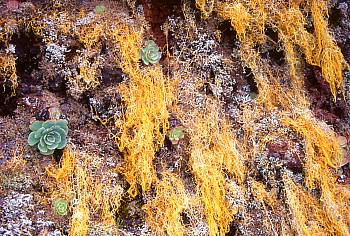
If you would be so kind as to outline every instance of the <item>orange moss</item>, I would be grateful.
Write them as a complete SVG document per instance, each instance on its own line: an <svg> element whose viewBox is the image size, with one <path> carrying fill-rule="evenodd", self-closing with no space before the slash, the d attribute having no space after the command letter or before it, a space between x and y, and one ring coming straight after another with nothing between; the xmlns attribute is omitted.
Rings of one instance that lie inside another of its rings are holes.
<svg viewBox="0 0 350 236"><path fill-rule="evenodd" d="M267 230L272 234L278 235L278 234L275 228L275 223L272 222L270 214L266 205L270 206L272 211L273 212L277 214L283 214L283 210L279 205L279 203L277 197L277 193L267 191L265 186L261 183L253 180L250 182L251 186L251 192L256 200L262 204L265 214L263 222L264 222L266 229ZM287 232L291 230L286 226L281 226L277 225L277 227L279 227L281 231L285 230Z"/></svg>
<svg viewBox="0 0 350 236"><path fill-rule="evenodd" d="M333 173L329 169L329 167L338 168L341 162L341 148L333 131L326 128L324 124L323 125L317 122L310 114L306 113L296 118L289 118L287 117L283 119L284 124L290 126L305 138L305 156L306 158L304 167L305 173L305 182L307 187L311 189L320 188L321 192L321 198L322 208L325 212L324 213L332 224L335 230L343 235L348 235L349 231L348 227L349 223L350 210L347 206L350 198L350 191L339 191L339 189L346 190L336 183L336 179ZM328 230L333 230L329 226ZM346 201L345 205L342 201Z"/></svg>
<svg viewBox="0 0 350 236"><path fill-rule="evenodd" d="M174 174L170 173L163 173L162 178L156 185L156 197L145 204L143 208L147 214L147 222L151 225L153 232L154 232L160 235L170 235L179 236L184 235L185 229L181 222L181 214L184 208L185 204L185 189L181 179Z"/></svg>
<svg viewBox="0 0 350 236"><path fill-rule="evenodd" d="M309 113L306 113L298 117L288 118L290 117L285 117L282 121L284 124L291 127L295 130L305 138L305 152L307 160L305 164L306 176L307 184L310 188L314 188L314 184L315 180L319 180L318 172L315 168L320 168L324 169L329 167L338 168L341 161L341 148L337 140L334 132L319 122Z"/></svg>
<svg viewBox="0 0 350 236"><path fill-rule="evenodd" d="M327 81L334 97L336 97L337 88L343 92L343 82L342 69L348 67L339 48L335 43L329 32L327 24L327 0L318 1L314 0L293 2L290 4L279 2L269 3L265 0L256 0L252 1L237 1L233 3L229 1L218 2L218 12L223 18L231 21L231 25L237 32L237 38L241 41L246 52L253 49L255 45L264 43L267 38L264 31L268 24L273 30L277 31L286 51L285 57L290 67L290 74L292 78L296 76L296 65L299 60L294 48L295 45L300 46L308 63L320 67L325 80ZM301 4L308 6L313 18L314 32L309 34L306 29L306 19L300 10ZM243 60L250 66L249 61Z"/></svg>
<svg viewBox="0 0 350 236"><path fill-rule="evenodd" d="M0 77L4 78L4 81L1 82L5 83L7 80L10 81L12 89L12 96L15 96L16 94L16 89L18 85L17 79L16 68L16 64L14 55L0 54Z"/></svg>
<svg viewBox="0 0 350 236"><path fill-rule="evenodd" d="M55 199L59 197L66 199L70 204L70 211L72 212L72 216L70 220L70 235L73 236L79 235L80 236L88 235L88 230L94 217L98 216L105 228L108 228L115 225L114 215L119 207L123 191L121 187L112 183L106 182L101 179L109 173L101 170L102 166L102 160L97 156L92 156L80 153L76 153L66 148L63 155L61 166L58 168L53 167L48 169L47 170L48 175L56 180L56 189L52 194L52 198Z"/></svg>
<svg viewBox="0 0 350 236"><path fill-rule="evenodd" d="M197 188L197 192L204 207L204 210L208 224L210 235L222 235L228 232L230 223L233 219L235 212L226 199L227 194L233 194L234 192L230 191L227 181L226 174L230 175L237 184L242 184L245 177L246 169L236 148L237 142L235 139L230 126L224 117L218 111L218 104L212 101L208 101L207 110L203 111L193 111L187 114L183 114L181 118L191 139L190 152L190 166L195 178Z"/></svg>
<svg viewBox="0 0 350 236"><path fill-rule="evenodd" d="M93 47L97 46L100 42L101 39L106 31L106 27L108 27L103 23L105 22L100 22L96 23L90 24L86 26L81 26L76 34L78 37L80 42L84 45L87 50L89 50Z"/></svg>
<svg viewBox="0 0 350 236"><path fill-rule="evenodd" d="M125 26L123 26L114 32L114 36L116 41L120 47L121 61L121 68L130 78L129 83L122 84L119 89L125 103L126 108L124 112L123 119L116 121L116 125L120 130L120 135L117 139L117 143L121 151L124 151L125 163L122 171L130 184L129 194L134 197L137 193L137 184L140 184L142 191L146 191L150 189L151 185L157 181L157 179L153 163L154 156L156 152L163 144L165 136L169 127L168 120L169 116L168 107L171 105L173 89L172 83L163 74L161 69L158 65L146 67L141 69L138 64L139 57L138 52L141 47L142 39L142 32Z"/></svg>
<svg viewBox="0 0 350 236"><path fill-rule="evenodd" d="M290 4L278 1L269 4L269 9L264 9L261 4L265 5L268 1L263 0L218 2L218 12L223 18L231 21L231 25L237 32L237 37L242 43L240 50L242 60L253 71L259 92L258 101L270 110L278 107L290 114L282 120L283 124L291 127L305 139L305 148L306 158L304 168L306 175L306 186L312 189L318 186L321 190L321 204L316 203L309 197L307 192L295 191L291 184L286 188L287 196L291 202L289 206L298 224L298 232L307 235L316 232L324 234L333 233L343 235L349 234L347 225L348 225L349 212L343 202L339 201L338 197L344 200L350 199L348 191L344 191L339 195L341 187L336 184L334 176L329 169L329 167L337 168L340 164L341 150L333 132L327 129L308 113L309 103L305 95L302 74L300 69L301 55L297 53L296 46L301 48L308 63L320 67L324 78L329 84L332 93L335 98L338 89L343 91L343 81L342 72L343 66L347 65L340 51L329 32L327 24L327 1L295 1ZM268 61L261 58L260 54L254 47L268 40L263 31L264 25L268 25L277 32L284 48L285 57L289 67L290 85L282 84L279 78L286 77L275 68L269 66ZM306 28L306 18L301 11L301 7L312 14L314 29L314 33L309 33ZM309 227L310 222L301 215L310 213L317 221L316 225ZM316 205L317 210L302 212L308 203ZM258 143L261 149L265 143ZM245 117L246 122L253 117Z"/></svg>
<svg viewBox="0 0 350 236"><path fill-rule="evenodd" d="M210 235L225 235L238 210L246 206L233 204L227 199L247 198L246 194L249 190L255 199L262 204L269 218L266 204L275 212L283 207L275 192L269 191L261 182L251 181L250 187L244 186L248 171L243 160L254 164L254 158L265 149L269 141L286 136L285 130L270 131L275 127L268 127L264 136L255 132L254 125L268 112L283 111L285 115L281 123L295 130L305 141L305 189L285 174L283 178L287 203L295 224L295 230L300 234L310 235L317 234L349 235L350 215L350 194L348 188L337 184L332 168L338 168L341 160L341 149L335 138L335 134L309 114L309 102L305 95L301 66L303 55L307 63L320 67L334 97L338 90L343 90L342 68L347 64L329 32L327 24L327 1L305 0L296 1L242 0L233 1L195 0L196 6L202 13L204 18L208 18L217 5L218 15L231 22L240 43L240 56L245 66L251 69L259 91L258 103L243 109L243 122L244 136L242 145L235 138L235 134L217 102L207 98L206 109L183 109L178 114L190 138L189 155L189 165L195 180L197 195L192 202L186 202L184 183L176 174L164 173L162 179L158 180L153 162L155 154L163 146L165 135L169 128L169 108L174 100L174 84L164 75L160 66L140 66L138 53L142 45L144 28L123 24L117 19L112 27L107 28L108 19L97 18L90 24L79 27L72 33L74 15L65 22L58 22L60 33L76 37L88 51L79 60L79 75L68 79L74 87L87 89L97 87L100 61L89 62L90 56L101 47L101 42L105 37L114 41L116 47L111 49L116 63L128 77L127 81L118 87L125 105L122 118L115 121L115 126L120 132L114 139L124 156L124 163L121 170L130 185L129 194L133 197L137 195L139 185L143 192L149 191L153 185L156 189L156 197L145 204L144 209L148 215L147 221L156 234L182 235L187 233L180 219L181 212L185 210L192 211L192 221L201 214L205 215ZM94 219L98 218L107 226L115 225L114 217L120 203L123 190L112 182L103 180L103 176L115 170L102 170L101 157L75 152L65 149L60 167L47 169L47 173L55 180L57 187L52 194L52 198L63 197L71 203L70 235L86 235ZM264 59L256 48L267 42L277 45L265 33L267 27L271 27L278 35L284 49L289 75L283 73L285 66L270 65L269 59ZM15 59L7 55L0 55L0 75L11 80L15 92L17 81ZM0 21L0 26L5 29L0 35L0 42L7 44L12 36L12 27L18 27L18 21ZM44 27L35 17L25 23L27 28L32 30L40 36ZM185 18L189 19L189 29L196 29L194 18L186 2L183 6ZM308 33L306 14L312 14L314 32ZM320 189L320 198L311 195L310 190ZM204 84L193 84L196 90ZM56 10L51 17L57 18ZM303 54L297 52L300 47ZM272 221L270 228L274 231ZM80 17L86 13L82 11Z"/></svg>
<svg viewBox="0 0 350 236"><path fill-rule="evenodd" d="M195 0L196 7L200 10L203 15L204 18L208 18L212 11L213 11L214 5L215 0Z"/></svg>
<svg viewBox="0 0 350 236"><path fill-rule="evenodd" d="M266 203L267 204L273 208L277 207L277 204L278 202L276 193L270 193L266 190L265 186L261 183L253 180L251 183L252 193L255 198L260 202L264 204Z"/></svg>
<svg viewBox="0 0 350 236"><path fill-rule="evenodd" d="M21 21L20 20L4 18L2 19L0 19L0 26L2 29L0 32L0 43L4 43L7 47L11 39L15 29L18 29L18 27L21 23Z"/></svg>
<svg viewBox="0 0 350 236"><path fill-rule="evenodd" d="M344 92L343 78L342 71L343 66L342 65L345 61L341 52L340 48L337 46L329 32L328 27L326 16L328 16L328 12L327 7L328 1L325 0L321 1L311 0L311 9L314 25L315 30L314 32L316 40L316 46L314 55L314 59L317 65L321 67L324 78L328 83L335 99L336 95L336 90L339 89Z"/></svg>
<svg viewBox="0 0 350 236"><path fill-rule="evenodd" d="M334 215L329 213L325 211L320 203L308 192L304 190L299 186L289 177L285 174L284 179L285 187L286 191L287 203L290 207L292 213L294 217L294 226L299 234L302 235L348 235L348 227L337 222L334 222Z"/></svg>
<svg viewBox="0 0 350 236"><path fill-rule="evenodd" d="M98 79L98 75L100 67L100 62L97 58L91 63L87 55L83 55L83 56L79 58L79 72L76 76L72 77L68 77L68 81L70 82L71 88L73 90L77 91L78 93L90 89L96 88L100 83Z"/></svg>
<svg viewBox="0 0 350 236"><path fill-rule="evenodd" d="M55 179L56 183L61 183L57 185L59 187L58 192L63 195L65 199L69 199L70 197L72 185L72 179L71 179L74 173L75 165L76 161L75 159L75 155L69 150L65 150L63 154L63 155L61 163L60 168L54 168L50 169L49 167L46 171L47 171L48 176L52 177Z"/></svg>
<svg viewBox="0 0 350 236"><path fill-rule="evenodd" d="M85 169L79 166L76 166L75 171L75 179L76 183L75 183L73 195L77 202L76 205L73 205L72 210L73 214L70 220L70 229L69 236L79 236L88 235L89 223L90 217L90 210L88 205L89 203L89 195L92 194L91 189L89 189L89 181L91 184L91 180L87 174Z"/></svg>

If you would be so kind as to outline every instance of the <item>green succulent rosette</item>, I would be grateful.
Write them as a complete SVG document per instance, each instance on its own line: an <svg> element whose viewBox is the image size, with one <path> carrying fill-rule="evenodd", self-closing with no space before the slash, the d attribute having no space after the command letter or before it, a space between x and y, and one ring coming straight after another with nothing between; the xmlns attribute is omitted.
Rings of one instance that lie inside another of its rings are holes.
<svg viewBox="0 0 350 236"><path fill-rule="evenodd" d="M100 4L101 5L97 5L95 8L95 12L99 14L100 14L104 13L106 9L104 5Z"/></svg>
<svg viewBox="0 0 350 236"><path fill-rule="evenodd" d="M179 127L174 127L176 128L171 129L168 135L169 140L174 144L177 144L180 139L184 138L184 133L183 128Z"/></svg>
<svg viewBox="0 0 350 236"><path fill-rule="evenodd" d="M53 203L53 207L56 214L62 216L67 215L68 209L68 202L65 200L61 198L57 200Z"/></svg>
<svg viewBox="0 0 350 236"><path fill-rule="evenodd" d="M34 121L29 127L32 132L29 135L28 140L28 144L31 146L37 145L38 148L41 154L46 155L50 155L54 153L55 149L63 149L67 143L68 124L67 120L61 119L57 120L49 120L44 122L42 121Z"/></svg>
<svg viewBox="0 0 350 236"><path fill-rule="evenodd" d="M139 56L142 60L145 65L154 64L158 63L161 58L161 52L160 52L158 47L154 41L152 40L147 40L145 44L146 46L142 49L139 52Z"/></svg>

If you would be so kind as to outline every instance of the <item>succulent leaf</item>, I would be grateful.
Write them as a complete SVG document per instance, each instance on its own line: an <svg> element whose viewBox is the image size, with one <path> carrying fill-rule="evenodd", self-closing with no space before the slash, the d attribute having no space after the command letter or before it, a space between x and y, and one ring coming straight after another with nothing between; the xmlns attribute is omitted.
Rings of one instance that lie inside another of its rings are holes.
<svg viewBox="0 0 350 236"><path fill-rule="evenodd" d="M47 146L43 138L44 137L41 137L38 145L38 149L42 152L47 152L48 150Z"/></svg>
<svg viewBox="0 0 350 236"><path fill-rule="evenodd" d="M42 132L46 130L44 129L46 128L42 127L41 128L33 132L35 134L35 138L39 139L42 135Z"/></svg>
<svg viewBox="0 0 350 236"><path fill-rule="evenodd" d="M34 121L29 127L31 131L35 131L39 130L42 126L42 124L45 122L41 121Z"/></svg>
<svg viewBox="0 0 350 236"><path fill-rule="evenodd" d="M56 125L60 127L64 130L65 130L66 135L68 132L68 124L67 120L65 120L61 119L61 120L56 121Z"/></svg>
<svg viewBox="0 0 350 236"><path fill-rule="evenodd" d="M62 137L66 136L67 134L63 128L62 130L62 128L57 126L55 129L55 133L56 132Z"/></svg>
<svg viewBox="0 0 350 236"><path fill-rule="evenodd" d="M55 149L63 149L67 143L68 123L66 120L61 119L59 120L50 120L43 122L33 122L33 125L31 127L32 132L28 135L28 143L31 147L37 144L37 147L42 155L50 155L54 153Z"/></svg>
<svg viewBox="0 0 350 236"><path fill-rule="evenodd" d="M41 151L39 152L43 155L52 155L54 152L54 150L49 150L49 148L47 152L41 152Z"/></svg>
<svg viewBox="0 0 350 236"><path fill-rule="evenodd" d="M66 144L67 144L67 140L66 137L63 137L57 148L58 149L63 149Z"/></svg>
<svg viewBox="0 0 350 236"><path fill-rule="evenodd" d="M55 142L55 137L50 133L49 135L48 133L45 137L45 140L46 144L51 145L49 144L54 144Z"/></svg>
<svg viewBox="0 0 350 236"><path fill-rule="evenodd" d="M52 126L56 124L56 122L52 120L48 120L43 123L43 127L47 129L52 127Z"/></svg>
<svg viewBox="0 0 350 236"><path fill-rule="evenodd" d="M60 143L62 139L62 136L59 134L61 133L59 133L55 131L56 132L53 132L52 136L53 135L55 139L55 143Z"/></svg>
<svg viewBox="0 0 350 236"><path fill-rule="evenodd" d="M35 137L35 133L33 132L32 131L28 137L28 144L31 146L33 146L39 142L39 139Z"/></svg>
<svg viewBox="0 0 350 236"><path fill-rule="evenodd" d="M48 150L53 150L57 148L59 144L58 143L54 143L50 145L47 145Z"/></svg>

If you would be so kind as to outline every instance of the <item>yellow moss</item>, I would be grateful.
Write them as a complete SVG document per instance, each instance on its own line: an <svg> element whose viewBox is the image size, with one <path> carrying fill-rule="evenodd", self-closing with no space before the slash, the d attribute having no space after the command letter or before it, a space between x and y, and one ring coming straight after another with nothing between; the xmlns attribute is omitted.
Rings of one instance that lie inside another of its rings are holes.
<svg viewBox="0 0 350 236"><path fill-rule="evenodd" d="M24 158L23 153L24 155L24 147L23 147L19 145L15 149L10 151L11 158L0 166L0 173L10 172L17 173L22 173L27 163L27 162ZM4 154L5 150L1 150L0 153L0 157L4 159L5 159Z"/></svg>
<svg viewBox="0 0 350 236"><path fill-rule="evenodd" d="M323 78L327 81L329 85L334 98L336 97L336 90L339 89L344 92L343 78L342 71L342 66L345 61L339 47L336 44L330 34L328 28L328 21L325 17L328 15L327 8L328 1L324 0L320 1L312 0L311 3L311 9L314 25L314 32L316 40L316 48L314 56L314 59L317 65L321 67Z"/></svg>
<svg viewBox="0 0 350 236"><path fill-rule="evenodd" d="M70 82L71 87L74 91L81 92L86 90L95 88L100 84L98 78L98 71L100 66L100 62L99 60L95 58L95 60L91 63L86 55L83 56L78 59L80 60L79 65L79 74L78 74L74 77L68 77L68 81Z"/></svg>
<svg viewBox="0 0 350 236"><path fill-rule="evenodd" d="M74 193L77 204L76 206L73 206L72 210L73 214L70 220L70 229L69 236L82 236L88 234L90 214L90 210L88 205L89 203L89 194L91 194L89 187L89 182L91 181L83 167L77 166L75 169L75 182L76 180L75 186Z"/></svg>
<svg viewBox="0 0 350 236"><path fill-rule="evenodd" d="M261 183L253 180L248 188L245 184L247 169L242 161L253 163L256 156L265 150L268 142L287 136L286 131L267 126L266 133L256 131L255 126L268 112L285 111L283 124L295 130L305 141L305 189L297 184L287 176L283 177L288 208L293 217L295 230L301 235L349 235L350 215L350 196L349 189L336 183L334 172L340 163L340 148L333 133L309 114L309 102L305 94L301 68L303 56L307 63L321 68L323 77L327 81L334 96L343 85L342 68L346 62L330 34L327 25L327 1L305 0L298 1L240 0L231 1L195 0L196 6L207 19L217 5L218 15L230 21L240 43L240 56L245 66L251 69L259 91L258 102L242 109L244 137L241 145L235 138L235 134L217 102L207 99L206 109L185 109L177 114L184 125L190 144L187 150L189 157L189 167L195 179L197 195L191 203L186 202L184 182L177 175L165 172L159 181L153 163L155 154L162 146L169 127L169 108L173 103L174 84L164 75L160 66L140 66L138 53L143 41L143 29L115 21L113 27L106 28L108 21L95 21L72 32L74 17L68 17L66 22L58 22L60 33L76 37L88 51L79 59L79 75L68 79L74 87L88 89L98 86L99 61L90 62L89 57L100 48L104 36L116 42L111 53L129 79L117 88L123 99L123 117L114 123L119 132L115 140L124 157L124 164L121 169L130 186L129 193L134 197L138 192L138 185L145 192L155 186L156 196L145 204L144 209L148 215L147 221L156 234L181 235L188 233L179 216L183 210L191 212L191 227L205 215L210 235L225 235L237 212L244 206L229 200L241 198L247 202L247 191L264 207L267 217L263 216L264 225L276 234L288 231L289 225L275 233L274 223L267 221L270 210L278 214L285 213L274 189L270 191ZM87 235L94 217L100 219L105 226L115 225L114 216L120 204L122 188L102 178L109 171L101 170L101 157L75 152L65 149L60 168L47 169L49 176L53 177L58 187L51 197L62 197L77 204L71 206L70 235ZM282 44L287 65L277 66L261 56L258 48L267 42L274 45ZM14 59L4 58L1 62L1 72L17 84ZM19 23L14 21L0 22L0 26L6 30L0 33L0 42L7 43L11 37L11 27ZM37 35L42 34L43 26L34 18L26 23ZM188 29L195 29L195 21L187 4L183 5L185 17L189 21ZM267 26L278 33L280 42L275 42L266 35ZM315 32L308 32L306 14L311 14ZM320 191L320 198L311 195L310 190L316 188ZM203 86L203 81L193 84L194 91ZM287 213L282 224L289 220ZM58 13L54 12L52 18L57 18ZM81 17L87 14L81 10ZM287 67L289 73L283 73ZM189 97L184 96L183 101Z"/></svg>
<svg viewBox="0 0 350 236"><path fill-rule="evenodd" d="M343 78L342 73L343 65L347 65L339 48L335 43L328 29L326 15L327 17L327 5L328 1L315 1L311 0L309 3L313 19L314 31L313 35L306 31L306 20L298 6L292 8L288 8L278 13L277 24L282 41L284 42L285 48L289 48L286 52L286 57L291 69L292 75L294 71L293 65L296 61L296 56L293 57L294 52L291 51L292 44L298 45L302 48L306 61L311 64L321 68L323 77L328 83L334 98L336 95L336 90L339 89L343 92Z"/></svg>
<svg viewBox="0 0 350 236"><path fill-rule="evenodd" d="M179 236L184 235L185 229L181 222L181 214L184 208L185 204L185 189L181 179L174 174L170 173L162 173L162 179L156 185L156 197L145 204L143 208L147 214L146 221L150 224L153 231L154 232L159 235L170 235Z"/></svg>
<svg viewBox="0 0 350 236"><path fill-rule="evenodd" d="M190 166L195 178L197 188L197 192L204 207L204 210L208 224L210 235L224 235L229 229L229 225L233 218L235 212L226 199L226 195L229 194L229 188L227 184L227 180L226 173L233 177L233 181L241 185L245 176L246 169L236 148L237 142L234 138L231 128L226 120L218 111L218 104L214 102L208 102L206 111L194 111L185 115L181 118L191 139L190 152Z"/></svg>
<svg viewBox="0 0 350 236"><path fill-rule="evenodd" d="M297 73L296 69L299 59L295 49L295 44L297 44L301 47L305 54L306 59L308 62L312 62L312 51L315 49L314 36L308 32L305 27L306 25L306 19L298 8L289 8L281 10L276 17L276 25L278 29L279 35L284 47L285 51L285 57L287 62L290 67L290 74L292 81L296 81Z"/></svg>
<svg viewBox="0 0 350 236"><path fill-rule="evenodd" d="M24 23L26 31L28 32L32 31L36 36L41 37L45 34L43 34L45 27L47 27L47 23L43 22L41 16L35 15L37 16L34 16L25 21Z"/></svg>
<svg viewBox="0 0 350 236"><path fill-rule="evenodd" d="M120 205L121 198L123 191L120 186L103 180L104 176L110 173L105 170L101 170L103 162L100 157L79 153L75 153L66 148L63 155L61 166L57 168L52 167L47 170L48 175L54 178L57 186L52 195L54 199L60 197L64 198L70 202L70 211L72 212L72 216L70 220L70 235L77 235L81 236L88 235L88 230L91 225L91 218L98 216L104 227L108 228L115 225L114 215ZM112 173L114 170L108 170Z"/></svg>
<svg viewBox="0 0 350 236"><path fill-rule="evenodd" d="M5 90L5 85L3 84L7 82L6 81L10 81L11 84L12 96L15 96L16 94L16 89L18 85L17 81L16 66L16 61L15 63L16 58L12 55L2 54L0 54L0 77L5 79L4 80L4 81L1 81Z"/></svg>
<svg viewBox="0 0 350 236"><path fill-rule="evenodd" d="M230 20L232 26L237 32L237 38L243 43L247 44L264 43L265 39L264 33L267 20L267 15L265 7L265 0L255 0L253 1L237 1L233 3L229 1L218 2L218 11L219 15L225 19Z"/></svg>
<svg viewBox="0 0 350 236"><path fill-rule="evenodd" d="M71 178L74 173L75 165L76 161L75 159L75 155L69 150L65 150L63 154L62 160L61 163L61 167L57 169L55 168L50 168L46 169L48 176L55 178L56 183L61 183L57 186L60 188L58 192L63 193L66 198L67 199L71 197L72 180Z"/></svg>
<svg viewBox="0 0 350 236"><path fill-rule="evenodd" d="M237 31L237 38L241 41L245 41L246 37L247 30L250 26L252 16L249 13L246 9L243 4L239 3L238 4L230 5L221 5L222 9L220 9L221 14L227 18L229 18L231 22L232 27Z"/></svg>
<svg viewBox="0 0 350 236"><path fill-rule="evenodd" d="M328 212L324 211L322 205L309 193L296 184L286 174L284 177L284 182L286 191L287 203L290 206L291 212L294 217L294 225L299 235L347 235L349 234L347 225L342 225L337 222L334 222L334 216Z"/></svg>
<svg viewBox="0 0 350 236"><path fill-rule="evenodd" d="M1 29L0 34L0 43L4 43L7 47L9 43L15 30L18 30L18 26L22 23L21 22L20 20L4 18L2 19L0 19L0 25Z"/></svg>
<svg viewBox="0 0 350 236"><path fill-rule="evenodd" d="M122 120L116 121L116 126L120 129L121 133L117 140L120 150L124 152L125 161L123 172L130 185L129 193L134 197L137 193L137 184L140 184L142 191L147 191L157 179L153 163L154 156L156 152L163 144L166 133L169 127L168 121L169 115L167 108L171 105L173 89L172 83L164 76L159 66L151 66L141 69L137 63L139 59L138 52L141 47L142 39L142 32L125 26L115 31L114 36L116 41L120 47L121 61L121 68L130 78L129 83L122 84L119 88L119 91L122 96L126 108L124 112Z"/></svg>
<svg viewBox="0 0 350 236"><path fill-rule="evenodd" d="M251 183L252 193L255 198L260 202L264 204L266 203L267 204L272 207L272 208L277 207L277 202L278 202L277 198L276 193L270 193L266 190L265 186L261 183L253 180Z"/></svg>
<svg viewBox="0 0 350 236"><path fill-rule="evenodd" d="M305 142L306 156L307 160L315 162L322 166L320 168L325 168L329 166L334 168L338 168L340 164L341 160L341 148L337 140L334 132L328 128L326 128L326 125L319 122L309 113L305 113L297 117L290 118L286 116L282 121L284 124L290 126L305 138ZM308 186L312 188L314 187L313 183L315 179L319 179L312 173L312 166L308 166L309 162L307 161L305 166Z"/></svg>
<svg viewBox="0 0 350 236"><path fill-rule="evenodd" d="M246 46L242 46L241 51L240 49L242 59L252 71L255 77L256 82L259 90L259 94L257 100L260 103L270 110L279 107L292 112L305 109L310 105L306 97L303 89L300 89L303 84L304 83L300 81L299 77L295 77L294 82L289 85L281 83L280 78L282 78L278 71L274 71L273 68L266 63L257 52L248 45Z"/></svg>
<svg viewBox="0 0 350 236"><path fill-rule="evenodd" d="M268 232L275 233L273 234L278 235L277 231L276 231L274 223L272 222L270 214L266 206L266 204L270 206L271 207L273 212L277 214L283 214L283 210L282 209L278 204L277 193L272 192L268 192L263 184L259 182L252 180L251 183L251 191L255 199L257 199L263 206L265 213L264 219L264 223ZM289 231L288 227L283 227L282 231L283 230Z"/></svg>
<svg viewBox="0 0 350 236"><path fill-rule="evenodd" d="M208 18L212 11L213 11L214 5L214 0L196 0L195 2L196 6L201 12L204 18Z"/></svg>
<svg viewBox="0 0 350 236"><path fill-rule="evenodd" d="M343 188L336 184L336 178L329 169L329 167L338 168L341 161L341 148L333 131L326 129L326 127L315 120L308 112L298 117L289 118L287 117L283 119L284 124L290 126L300 134L305 140L305 163L304 167L305 175L305 182L307 187L311 189L320 188L321 192L321 203L326 215L336 231L341 233L341 235L348 235L349 231L348 227L350 211L345 208L348 203L344 204L340 199L347 201L349 199L350 195L349 191L339 191L339 188ZM330 226L328 230L333 230Z"/></svg>
<svg viewBox="0 0 350 236"><path fill-rule="evenodd" d="M95 46L100 42L101 38L107 30L107 26L102 22L97 22L99 23L90 24L85 26L81 26L76 34L78 35L79 40L85 47L88 50Z"/></svg>
<svg viewBox="0 0 350 236"><path fill-rule="evenodd" d="M290 67L290 74L293 80L296 76L296 65L299 60L294 48L295 45L300 46L308 63L320 67L324 78L328 83L334 98L339 88L343 92L343 82L342 69L348 67L339 48L335 43L329 32L327 25L327 5L328 1L324 0L320 1L314 0L293 2L289 5L278 1L271 3L265 0L244 1L242 0L233 2L228 1L218 2L218 12L223 18L231 21L231 25L237 32L237 38L243 43L242 47L246 53L254 48L258 44L262 43L267 39L264 33L265 25L269 25L273 30L277 31L285 49L285 57ZM299 8L301 4L308 6L307 10L311 12L313 18L314 32L310 34L306 29L306 18ZM250 66L250 62L244 59L245 62ZM268 10L264 8L268 5Z"/></svg>

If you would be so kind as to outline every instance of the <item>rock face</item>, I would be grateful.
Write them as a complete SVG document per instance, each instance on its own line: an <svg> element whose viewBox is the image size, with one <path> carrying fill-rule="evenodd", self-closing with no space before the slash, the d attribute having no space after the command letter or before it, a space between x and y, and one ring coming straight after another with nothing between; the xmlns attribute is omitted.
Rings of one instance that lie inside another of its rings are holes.
<svg viewBox="0 0 350 236"><path fill-rule="evenodd" d="M6 236L29 235L36 235L43 230L46 230L47 234L45 235L58 236L63 235L57 230L52 230L54 227L54 222L46 220L45 213L44 211L34 212L34 206L33 195L11 192L9 194L0 200L0 234Z"/></svg>
<svg viewBox="0 0 350 236"><path fill-rule="evenodd" d="M83 0L27 1L0 0L0 236L34 235L43 236L77 235L81 236L134 235L224 235L298 235L303 229L322 236L336 232L347 236L350 219L339 215L350 214L348 203L341 199L349 199L350 167L350 115L350 73L343 61L344 93L337 86L336 97L325 79L324 69L334 68L334 64L323 66L307 59L301 40L288 38L290 31L315 39L317 25L311 3L324 3L318 13L328 45L341 50L346 62L350 63L350 0L307 0L289 1L156 0L87 1ZM46 121L51 119L64 119L68 121L68 142L64 149L45 156L27 144L32 121ZM142 62L139 52L150 40L156 49L155 59ZM55 199L64 199L68 203L67 214L58 216L51 207ZM172 139L170 132L181 127L181 138ZM57 117L51 115L58 109L61 115ZM294 61L295 75L290 72Z"/></svg>

